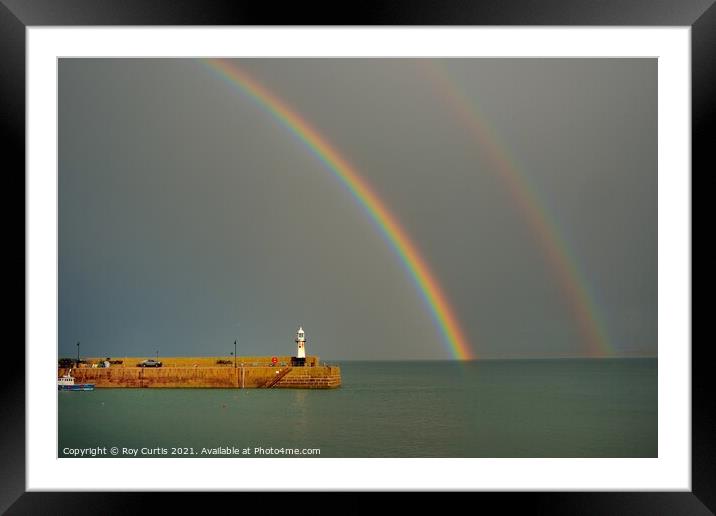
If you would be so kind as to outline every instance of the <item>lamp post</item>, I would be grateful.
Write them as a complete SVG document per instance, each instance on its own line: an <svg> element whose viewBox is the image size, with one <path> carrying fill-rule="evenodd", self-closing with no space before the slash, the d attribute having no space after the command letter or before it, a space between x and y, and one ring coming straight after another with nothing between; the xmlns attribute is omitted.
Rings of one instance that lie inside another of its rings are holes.
<svg viewBox="0 0 716 516"><path fill-rule="evenodd" d="M76 345L77 347L77 364L79 367L80 357L80 342L78 341Z"/></svg>
<svg viewBox="0 0 716 516"><path fill-rule="evenodd" d="M235 348L234 353L234 360L235 370L237 367L237 340L235 340L234 344Z"/></svg>
<svg viewBox="0 0 716 516"><path fill-rule="evenodd" d="M156 350L156 360L158 363L158 350Z"/></svg>

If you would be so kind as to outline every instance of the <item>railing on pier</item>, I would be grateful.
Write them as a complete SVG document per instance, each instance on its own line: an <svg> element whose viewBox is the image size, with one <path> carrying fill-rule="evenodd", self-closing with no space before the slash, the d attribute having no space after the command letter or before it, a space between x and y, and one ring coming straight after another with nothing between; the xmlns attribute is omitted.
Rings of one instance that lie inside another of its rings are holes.
<svg viewBox="0 0 716 516"><path fill-rule="evenodd" d="M289 366L284 369L276 374L274 378L270 379L265 385L264 383L264 388L270 388L277 384L277 383L291 371L292 368L293 367Z"/></svg>

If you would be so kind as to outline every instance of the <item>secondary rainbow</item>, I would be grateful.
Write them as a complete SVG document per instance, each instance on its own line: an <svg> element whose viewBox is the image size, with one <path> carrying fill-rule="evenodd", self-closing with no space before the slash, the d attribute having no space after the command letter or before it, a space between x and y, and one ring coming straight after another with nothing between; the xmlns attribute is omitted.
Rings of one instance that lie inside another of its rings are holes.
<svg viewBox="0 0 716 516"><path fill-rule="evenodd" d="M304 118L234 62L218 59L204 59L204 63L234 87L241 91L269 113L305 145L351 193L354 198L366 211L385 237L411 277L439 329L441 337L456 359L465 360L476 358L458 322L455 313L441 287L422 256L396 218L370 186L340 152Z"/></svg>
<svg viewBox="0 0 716 516"><path fill-rule="evenodd" d="M505 149L481 112L475 99L468 96L450 76L446 67L434 60L420 60L424 70L454 114L472 134L492 163L491 169L498 174L529 227L559 283L568 307L572 311L584 343L587 354L591 356L605 356L615 353L607 337L607 333L586 283L566 242L558 230L556 224L528 180Z"/></svg>

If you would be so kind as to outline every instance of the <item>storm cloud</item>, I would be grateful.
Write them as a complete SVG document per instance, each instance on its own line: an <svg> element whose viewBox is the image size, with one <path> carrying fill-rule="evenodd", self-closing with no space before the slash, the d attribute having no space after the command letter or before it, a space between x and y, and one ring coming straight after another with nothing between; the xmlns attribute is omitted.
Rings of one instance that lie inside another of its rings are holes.
<svg viewBox="0 0 716 516"><path fill-rule="evenodd" d="M59 70L59 355L72 357L78 340L84 356L203 355L229 355L237 338L241 354L288 354L294 350L293 335L300 324L308 331L308 352L329 359L427 359L452 357L430 312L404 265L369 216L312 151L271 114L200 61L189 59L60 59ZM438 279L476 355L485 358L589 355L576 304L582 303L591 324L605 333L609 353L617 355L657 355L657 62L653 59L451 59L431 64L419 59L242 59L235 62L314 126L351 163L400 222ZM520 199L519 190L535 201L532 206L559 240L549 243ZM517 187L506 180L499 161L507 159L520 178ZM570 271L550 263L550 251L575 267ZM457 105L445 85L461 92L466 103ZM490 137L481 139L470 125L478 122ZM569 297L570 281L583 295Z"/></svg>

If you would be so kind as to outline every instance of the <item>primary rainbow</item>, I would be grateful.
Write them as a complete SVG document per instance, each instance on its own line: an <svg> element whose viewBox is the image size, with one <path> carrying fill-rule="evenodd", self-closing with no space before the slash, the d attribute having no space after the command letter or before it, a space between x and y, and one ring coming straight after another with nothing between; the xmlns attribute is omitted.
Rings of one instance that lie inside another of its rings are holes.
<svg viewBox="0 0 716 516"><path fill-rule="evenodd" d="M415 284L439 329L442 338L456 359L467 360L476 358L441 287L418 250L392 213L369 185L330 142L309 124L305 119L236 64L220 59L204 59L203 62L233 86L250 97L255 102L269 113L303 143L333 174L350 192L354 198L368 213L396 253Z"/></svg>
<svg viewBox="0 0 716 516"><path fill-rule="evenodd" d="M487 155L493 165L491 169L498 174L530 229L542 251L556 278L569 308L572 312L583 341L586 353L591 356L607 356L615 353L609 341L606 330L585 280L569 247L536 191L505 149L481 112L475 99L468 96L455 80L451 79L448 70L435 60L420 60L427 75L447 102L453 114L462 121Z"/></svg>

